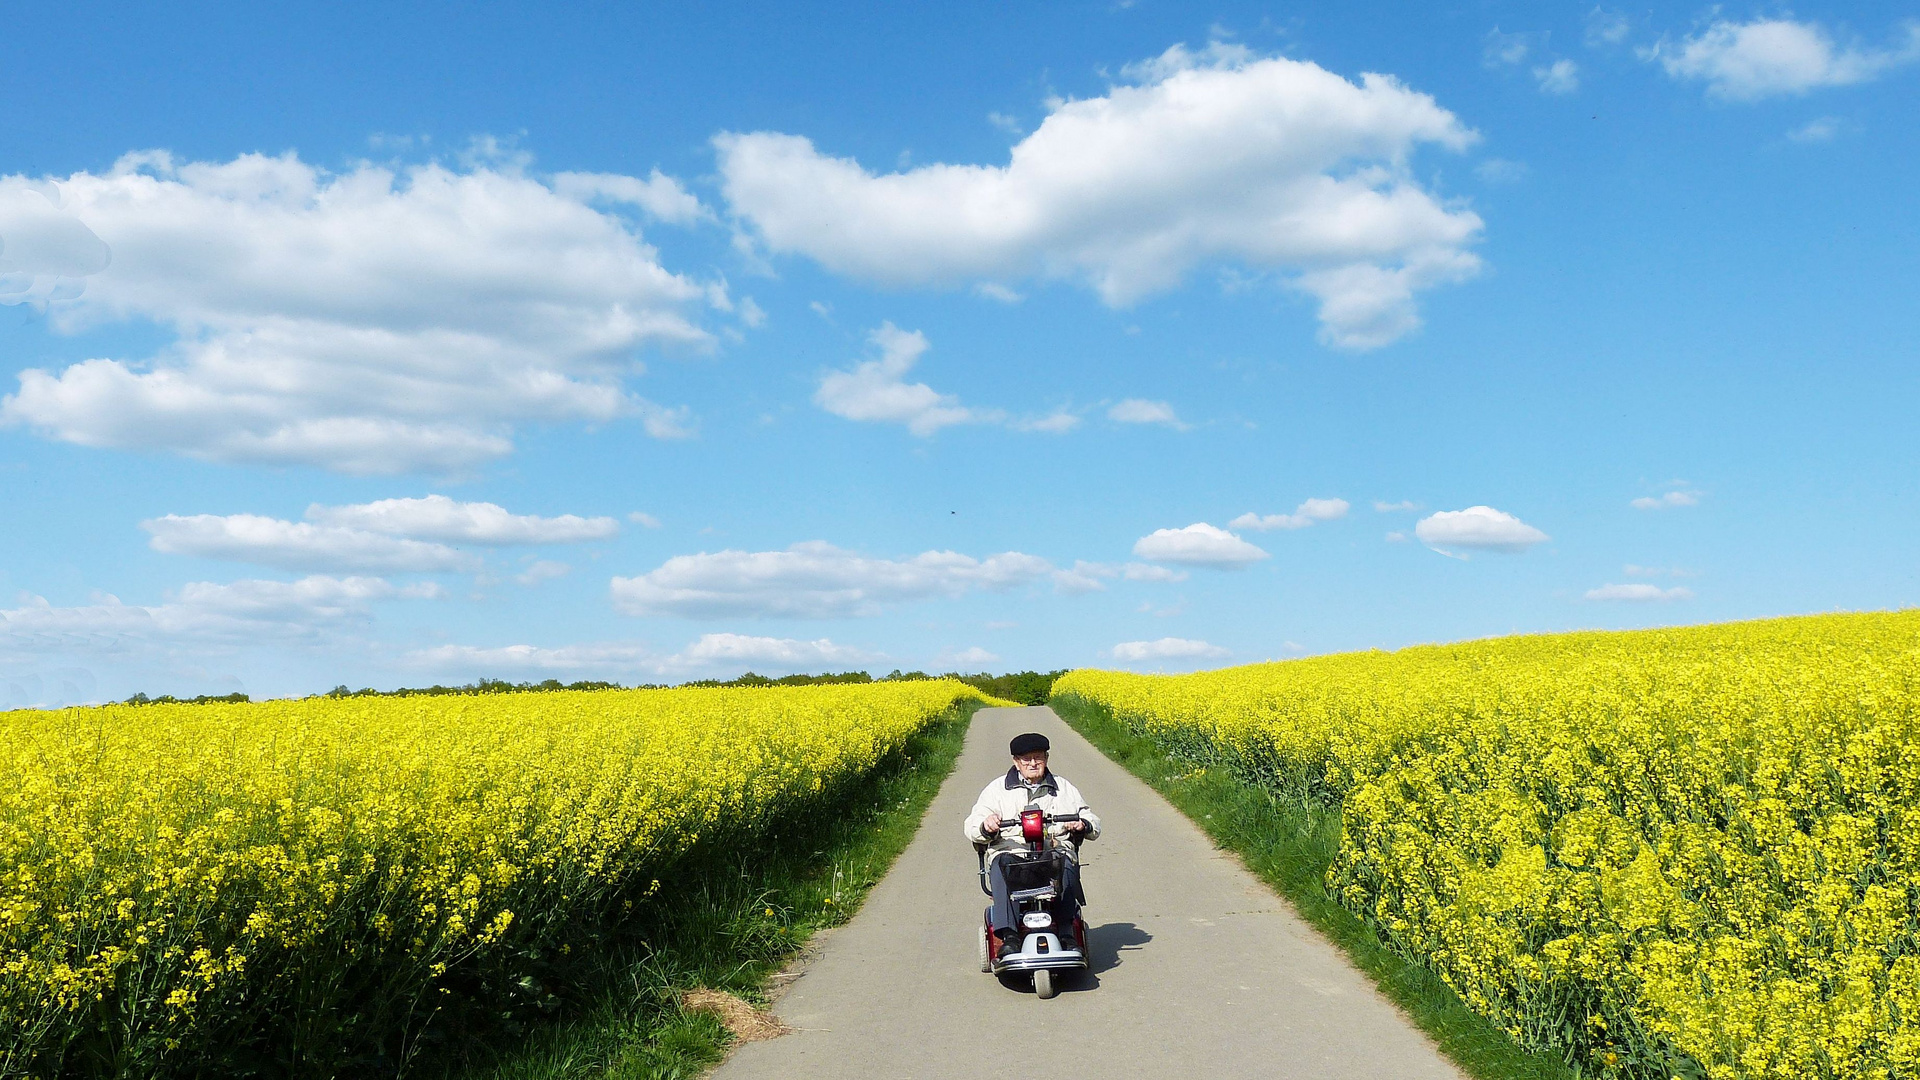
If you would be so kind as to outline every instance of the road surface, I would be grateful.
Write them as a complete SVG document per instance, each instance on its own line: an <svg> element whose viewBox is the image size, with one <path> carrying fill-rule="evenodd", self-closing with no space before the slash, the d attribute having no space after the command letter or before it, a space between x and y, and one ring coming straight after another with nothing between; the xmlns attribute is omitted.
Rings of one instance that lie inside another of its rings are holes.
<svg viewBox="0 0 1920 1080"><path fill-rule="evenodd" d="M1044 707L982 710L973 721L958 768L940 790L919 833L850 923L829 935L818 957L774 1008L794 1034L741 1046L715 1074L715 1080L802 1080L806 1078L1077 1080L1266 1077L1389 1080L1462 1076L1333 946L1301 922L1288 906L1151 789L1109 760ZM976 885L976 858L958 829L980 788L1008 768L1007 740L1029 729L1049 736L1054 770L1072 780L1102 818L1104 835L1082 849L1092 968L1048 1001L977 971L976 932L986 900Z"/></svg>

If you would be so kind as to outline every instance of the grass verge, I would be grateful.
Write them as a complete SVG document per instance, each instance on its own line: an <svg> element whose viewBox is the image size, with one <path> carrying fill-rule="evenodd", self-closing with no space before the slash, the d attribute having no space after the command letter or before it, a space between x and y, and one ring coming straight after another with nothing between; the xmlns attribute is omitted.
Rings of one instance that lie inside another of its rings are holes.
<svg viewBox="0 0 1920 1080"><path fill-rule="evenodd" d="M692 884L676 889L670 881L648 905L648 939L625 946L605 964L597 990L567 1010L574 1018L545 1025L462 1066L430 1070L460 1080L679 1080L701 1076L724 1057L732 1036L711 1013L686 1011L679 995L698 986L727 991L758 1005L766 1001L769 980L818 930L846 922L916 833L928 806L957 761L971 715L988 702L965 703L912 739L903 753L857 787L858 802L829 805L788 825L751 850L714 853L677 877Z"/></svg>
<svg viewBox="0 0 1920 1080"><path fill-rule="evenodd" d="M1106 709L1069 696L1052 700L1051 709L1104 753L1162 794L1221 846L1239 855L1250 869L1288 899L1302 918L1331 940L1465 1073L1480 1080L1573 1080L1581 1074L1553 1053L1526 1053L1490 1021L1474 1013L1436 974L1388 949L1371 926L1324 891L1324 876L1341 840L1340 810L1277 799L1265 790L1216 770L1198 770L1167 755L1157 744L1114 719Z"/></svg>

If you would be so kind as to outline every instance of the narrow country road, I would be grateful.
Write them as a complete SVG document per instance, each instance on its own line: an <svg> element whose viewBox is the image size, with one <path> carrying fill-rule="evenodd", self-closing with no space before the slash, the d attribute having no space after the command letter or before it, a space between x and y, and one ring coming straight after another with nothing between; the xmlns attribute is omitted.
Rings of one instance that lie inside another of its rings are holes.
<svg viewBox="0 0 1920 1080"><path fill-rule="evenodd" d="M1329 944L1304 925L1283 902L1159 796L1042 708L982 710L973 721L959 766L940 791L919 833L852 922L830 935L820 956L774 1010L796 1033L743 1046L715 1074L716 1080L793 1080L813 1078L1106 1080L1110 1078L1457 1078L1461 1075ZM1008 768L1007 741L1025 730L1041 731L1053 742L1053 768L1076 784L1102 818L1105 836L1083 848L1093 969L1046 1002L977 971L975 932L986 900L976 885L975 858L958 829L980 787Z"/></svg>

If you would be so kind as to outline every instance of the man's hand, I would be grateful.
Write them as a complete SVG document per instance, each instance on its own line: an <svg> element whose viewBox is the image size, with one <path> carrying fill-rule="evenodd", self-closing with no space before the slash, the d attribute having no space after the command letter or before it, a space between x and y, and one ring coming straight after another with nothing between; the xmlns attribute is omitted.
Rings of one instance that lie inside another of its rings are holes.
<svg viewBox="0 0 1920 1080"><path fill-rule="evenodd" d="M982 823L982 829L983 835L990 839L996 837L1001 825L1001 820L997 813L989 812Z"/></svg>
<svg viewBox="0 0 1920 1080"><path fill-rule="evenodd" d="M1063 823L1067 831L1076 833L1083 831L1087 828L1087 823L1083 820L1072 820Z"/></svg>

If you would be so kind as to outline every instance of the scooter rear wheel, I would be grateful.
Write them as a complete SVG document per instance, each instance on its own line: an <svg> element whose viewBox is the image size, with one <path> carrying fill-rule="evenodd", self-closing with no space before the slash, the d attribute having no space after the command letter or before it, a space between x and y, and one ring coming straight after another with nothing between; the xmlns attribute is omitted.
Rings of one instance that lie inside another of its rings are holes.
<svg viewBox="0 0 1920 1080"><path fill-rule="evenodd" d="M984 926L979 929L978 940L978 956L981 973L991 973L993 969L992 960L993 953L991 939Z"/></svg>
<svg viewBox="0 0 1920 1080"><path fill-rule="evenodd" d="M1034 987L1036 996L1040 999L1050 999L1056 995L1057 989L1054 979L1054 972L1047 969L1040 969L1033 972Z"/></svg>

